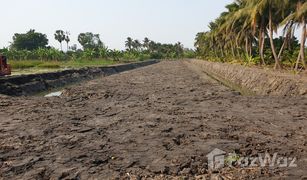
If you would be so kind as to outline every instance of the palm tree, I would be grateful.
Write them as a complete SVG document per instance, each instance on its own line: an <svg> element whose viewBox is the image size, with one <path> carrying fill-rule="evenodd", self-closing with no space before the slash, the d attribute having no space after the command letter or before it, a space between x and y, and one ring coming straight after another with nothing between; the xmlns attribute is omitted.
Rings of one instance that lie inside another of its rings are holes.
<svg viewBox="0 0 307 180"><path fill-rule="evenodd" d="M280 59L284 49L286 48L287 43L290 44L291 42L292 37L293 39L293 34L295 30L294 26L294 22L292 21L288 21L284 28L283 29L284 42L283 43L281 47L279 52L278 57Z"/></svg>
<svg viewBox="0 0 307 180"><path fill-rule="evenodd" d="M157 49L157 46L156 42L152 41L150 41L148 45L149 52L152 53Z"/></svg>
<svg viewBox="0 0 307 180"><path fill-rule="evenodd" d="M175 50L173 50L175 54L175 58L179 58L183 56L184 50L183 46L181 42L177 42L174 46L173 44L173 49Z"/></svg>
<svg viewBox="0 0 307 180"><path fill-rule="evenodd" d="M133 43L133 39L130 37L128 37L125 43L125 46L129 52L130 51L132 50Z"/></svg>
<svg viewBox="0 0 307 180"><path fill-rule="evenodd" d="M260 22L260 25L258 25L258 27L263 28L262 26L266 25L265 21L267 18L268 22L267 29L269 37L272 52L275 62L275 69L280 69L282 68L280 60L276 52L276 50L273 39L274 39L274 32L277 32L277 30L284 15L285 15L285 11L289 2L288 0L249 0L249 4L253 6L253 14L252 12L254 24ZM260 19L260 21L255 20Z"/></svg>
<svg viewBox="0 0 307 180"><path fill-rule="evenodd" d="M291 21L295 23L299 26L301 26L302 30L301 36L300 49L299 55L295 66L295 70L298 70L300 60L304 68L306 68L305 57L305 45L307 34L306 26L307 18L307 2L304 0L291 0L291 5L293 10L289 15L282 23L283 24L287 23L287 22Z"/></svg>
<svg viewBox="0 0 307 180"><path fill-rule="evenodd" d="M261 60L261 64L263 65L267 64L265 63L264 52L264 48L265 40L267 33L266 27L268 26L268 18L264 16L263 11L264 10L260 10L258 6L260 2L259 0L246 0L242 2L243 7L236 14L237 18L242 18L242 16L246 17L244 21L244 26L250 26L250 27L253 31L253 35L254 37L257 32L258 34L257 40L258 42L258 52Z"/></svg>
<svg viewBox="0 0 307 180"><path fill-rule="evenodd" d="M235 2L230 4L226 6L227 12L222 13L220 18L223 18L222 22L223 23L219 25L219 33L221 33L223 38L225 41L225 48L231 51L231 55L234 57L236 56L235 47L236 42L235 40L238 33L238 31L236 27L243 27L240 25L236 24L238 21L235 17L234 15L240 10L241 2L239 1L235 1Z"/></svg>
<svg viewBox="0 0 307 180"><path fill-rule="evenodd" d="M207 36L208 32L200 32L198 33L197 34L195 40L194 46L196 47L196 52L197 50L198 54L200 54L204 55L210 51L206 51L205 48L208 46L206 46L208 41L207 38Z"/></svg>
<svg viewBox="0 0 307 180"><path fill-rule="evenodd" d="M132 42L132 46L135 51L139 51L142 46L142 45L139 40L135 40Z"/></svg>
<svg viewBox="0 0 307 180"><path fill-rule="evenodd" d="M63 52L62 43L65 39L65 34L63 30L57 30L54 35L56 40L60 43L61 48L61 52L62 50Z"/></svg>
<svg viewBox="0 0 307 180"><path fill-rule="evenodd" d="M66 41L67 47L67 52L69 49L70 36L69 38L70 34L67 30L66 32L65 39L64 40Z"/></svg>
<svg viewBox="0 0 307 180"><path fill-rule="evenodd" d="M145 37L143 41L143 46L147 51L149 49L149 45L150 41L149 38Z"/></svg>
<svg viewBox="0 0 307 180"><path fill-rule="evenodd" d="M248 42L248 37L243 39L245 39L245 49L249 48L249 54L251 57L251 48L253 42L257 42L258 46L258 52L261 60L260 64L265 65L264 52L264 45L265 41L266 31L267 22L265 16L263 16L257 8L257 3L259 3L259 0L240 0L242 1L237 1L238 5L236 10L231 18L233 22L231 28L235 28L236 29L234 33L236 35L240 33L247 32L250 40ZM255 36L255 34L258 34L258 37ZM246 47L246 45L248 46L250 47ZM238 44L238 42L235 43Z"/></svg>

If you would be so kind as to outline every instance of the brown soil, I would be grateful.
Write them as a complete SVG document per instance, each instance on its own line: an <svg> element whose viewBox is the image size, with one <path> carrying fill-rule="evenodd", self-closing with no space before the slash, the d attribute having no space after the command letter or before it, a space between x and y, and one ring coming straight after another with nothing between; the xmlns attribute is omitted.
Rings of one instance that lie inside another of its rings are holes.
<svg viewBox="0 0 307 180"><path fill-rule="evenodd" d="M186 178L197 179L212 177L216 179L240 179L283 177L291 179L299 179L307 176L307 110L307 98L290 97L244 96L223 86L207 76L198 69L182 61L169 61L123 73L90 81L82 86L78 86L67 89L62 97L47 98L41 97L15 97L1 96L0 103L0 179L89 179L93 178L104 179L126 178L137 179L144 177L158 179ZM277 152L280 156L298 157L297 168L226 168L216 171L209 171L206 155L215 148L219 148L229 153L235 152L242 156L255 156L259 153L267 152L272 153Z"/></svg>
<svg viewBox="0 0 307 180"><path fill-rule="evenodd" d="M301 97L303 96L307 98L307 77L303 73L297 74L275 71L271 69L264 69L252 67L248 67L236 64L222 63L216 62L212 62L201 60L192 60L194 61L189 61L191 64L200 68L208 74L216 79L233 88L238 89L242 92L246 94L252 94L278 96L297 96Z"/></svg>

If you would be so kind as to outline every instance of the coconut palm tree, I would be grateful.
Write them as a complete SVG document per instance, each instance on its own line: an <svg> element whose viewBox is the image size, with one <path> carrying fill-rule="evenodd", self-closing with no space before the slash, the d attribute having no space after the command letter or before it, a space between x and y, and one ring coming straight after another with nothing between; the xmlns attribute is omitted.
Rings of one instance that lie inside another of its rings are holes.
<svg viewBox="0 0 307 180"><path fill-rule="evenodd" d="M154 53L156 51L157 47L157 43L153 41L150 41L148 45L148 48L150 53Z"/></svg>
<svg viewBox="0 0 307 180"><path fill-rule="evenodd" d="M67 45L67 52L69 49L69 45L70 39L69 35L70 37L70 32L66 31L64 41L65 39L65 41Z"/></svg>
<svg viewBox="0 0 307 180"><path fill-rule="evenodd" d="M150 41L149 38L145 37L143 41L143 46L147 51L149 49L149 45Z"/></svg>
<svg viewBox="0 0 307 180"><path fill-rule="evenodd" d="M237 41L241 39L241 41L243 40L246 53L250 56L251 56L251 48L253 41L256 41L258 45L258 52L261 60L261 64L265 66L264 51L264 44L266 28L265 19L259 12L259 11L260 10L255 8L259 2L259 0L242 0L240 3L239 9L235 12L233 16L234 22L233 27L236 27L240 28L236 31L237 33L235 34L242 34L242 37L237 37ZM258 34L257 41L256 38L256 34Z"/></svg>
<svg viewBox="0 0 307 180"><path fill-rule="evenodd" d="M131 51L132 49L133 43L133 39L130 37L128 37L125 43L125 45L128 51Z"/></svg>
<svg viewBox="0 0 307 180"><path fill-rule="evenodd" d="M289 0L248 0L250 6L253 6L253 12L252 14L253 24L259 23L260 22L257 27L264 28L263 26L266 26L268 33L272 52L275 62L275 69L280 69L282 68L280 60L276 52L276 50L273 39L274 39L274 32L278 32L277 31L282 20L283 16L285 16L285 10L286 10L289 3ZM264 21L268 19L267 23Z"/></svg>
<svg viewBox="0 0 307 180"><path fill-rule="evenodd" d="M304 0L291 0L292 12L288 15L290 16L286 17L282 23L283 24L285 24L289 22L290 21L296 23L299 27L300 25L302 30L301 35L300 50L295 67L295 70L298 70L299 65L300 61L305 69L306 68L305 57L305 45L307 34L306 28L307 18L307 2Z"/></svg>
<svg viewBox="0 0 307 180"><path fill-rule="evenodd" d="M208 33L210 32L200 32L198 33L197 34L195 40L194 46L196 47L196 51L199 52L197 53L205 56L211 51L209 50L210 51L206 50L209 48L207 48L209 43L207 42L209 42L208 37Z"/></svg>
<svg viewBox="0 0 307 180"><path fill-rule="evenodd" d="M60 43L61 51L63 51L62 44L62 43L65 39L65 34L63 30L56 30L55 34L54 35L56 40Z"/></svg>
<svg viewBox="0 0 307 180"><path fill-rule="evenodd" d="M225 17L224 18L224 23L219 27L220 31L222 31L227 43L228 49L231 49L232 56L236 57L236 51L238 55L240 53L238 49L244 44L245 54L247 54L251 57L252 47L252 43L254 39L254 37L250 24L251 24L249 16L250 14L250 9L249 9L245 7L245 3L242 1L235 1L237 2L227 5L226 7L228 10L228 12L224 13Z"/></svg>
<svg viewBox="0 0 307 180"><path fill-rule="evenodd" d="M141 49L142 45L140 41L138 40L134 40L132 43L132 47L135 51L139 51Z"/></svg>
<svg viewBox="0 0 307 180"><path fill-rule="evenodd" d="M286 48L286 45L291 43L291 39L293 39L294 34L295 30L294 23L293 21L288 21L284 28L283 29L284 42L283 43L281 47L279 52L278 57L280 59L284 49Z"/></svg>
<svg viewBox="0 0 307 180"><path fill-rule="evenodd" d="M196 34L195 47L197 48L197 52L204 57L216 57L222 61L228 57L237 57L247 55L250 57L255 57L258 51L262 65L266 64L267 57L274 59L276 69L282 68L282 55L285 49L293 53L291 46L295 39L294 34L296 27L302 27L300 50L295 69L298 69L300 63L306 68L305 55L305 48L307 32L306 33L307 9L307 4L306 0L235 0L234 2L226 6L227 11L222 13L219 18L209 24L209 31ZM279 38L274 38L274 33L283 26L283 37Z"/></svg>

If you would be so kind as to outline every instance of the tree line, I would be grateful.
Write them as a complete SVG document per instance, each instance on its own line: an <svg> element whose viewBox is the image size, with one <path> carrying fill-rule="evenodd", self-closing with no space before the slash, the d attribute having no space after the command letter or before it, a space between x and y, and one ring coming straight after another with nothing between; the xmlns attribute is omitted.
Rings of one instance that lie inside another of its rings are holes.
<svg viewBox="0 0 307 180"><path fill-rule="evenodd" d="M307 4L306 0L237 0L226 6L227 11L223 12L220 16L209 24L209 31L201 32L196 35L195 47L197 48L197 55L203 58L219 61L230 61L236 59L242 59L247 63L251 63L263 65L267 65L274 64L274 69L281 69L286 65L292 66L295 70L306 68L306 50L305 46L307 34L306 26L307 16ZM293 34L301 27L301 38L299 42ZM282 36L278 37L273 36L282 28Z"/></svg>
<svg viewBox="0 0 307 180"><path fill-rule="evenodd" d="M60 50L47 45L49 41L46 35L32 29L27 32L20 34L18 33L14 34L12 43L8 48L0 49L0 53L7 56L9 59L16 60L63 60L86 59L90 60L92 59L133 60L158 59L181 58L194 56L194 51L189 49L185 49L180 42L173 44L164 44L150 40L151 39L145 37L143 41L134 40L129 36L125 42L126 50L113 50L108 48L102 41L99 34L95 34L91 32L80 33L78 36L78 41L83 48L78 50L77 45L70 46L70 34L68 31L56 30L54 34L54 39L60 43ZM63 52L63 43L66 43L67 48L67 52Z"/></svg>

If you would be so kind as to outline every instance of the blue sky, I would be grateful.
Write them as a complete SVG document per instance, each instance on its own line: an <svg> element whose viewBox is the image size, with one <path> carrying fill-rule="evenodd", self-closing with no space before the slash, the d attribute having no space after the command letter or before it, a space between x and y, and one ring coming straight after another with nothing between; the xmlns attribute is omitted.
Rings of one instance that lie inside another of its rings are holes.
<svg viewBox="0 0 307 180"><path fill-rule="evenodd" d="M194 38L197 32L206 30L209 22L217 17L224 10L224 6L233 0L129 0L0 0L1 6L1 10L0 47L8 46L11 41L14 33L21 33L25 32L31 28L48 35L49 40L49 44L59 49L59 45L54 39L53 35L56 29L69 30L71 34L72 44L76 44L80 47L76 39L80 32L91 32L101 34L101 38L106 45L110 48L123 49L125 39L129 36L133 38L140 39L147 37L153 40L165 43L174 43L178 41L182 42L186 47L193 48Z"/></svg>

